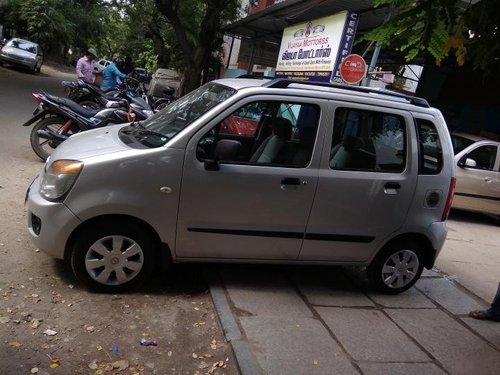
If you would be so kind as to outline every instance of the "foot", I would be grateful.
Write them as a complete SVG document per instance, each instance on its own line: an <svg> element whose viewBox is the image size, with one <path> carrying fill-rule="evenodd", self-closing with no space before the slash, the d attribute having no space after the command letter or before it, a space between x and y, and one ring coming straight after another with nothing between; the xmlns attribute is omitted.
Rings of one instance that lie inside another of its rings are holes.
<svg viewBox="0 0 500 375"><path fill-rule="evenodd" d="M486 320L500 322L500 315L495 315L488 310L477 310L469 312L469 316L475 319L482 320Z"/></svg>

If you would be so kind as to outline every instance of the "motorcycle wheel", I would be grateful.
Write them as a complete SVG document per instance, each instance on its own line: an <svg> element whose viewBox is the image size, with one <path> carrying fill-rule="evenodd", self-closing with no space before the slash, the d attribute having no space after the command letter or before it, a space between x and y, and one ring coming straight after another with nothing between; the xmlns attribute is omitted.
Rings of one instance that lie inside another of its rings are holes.
<svg viewBox="0 0 500 375"><path fill-rule="evenodd" d="M67 119L57 116L45 118L36 123L31 131L30 140L33 151L44 161L51 155L53 151L61 142L61 141L42 138L38 135L38 130L49 130L54 132L59 133L64 125L66 123ZM65 134L69 136L80 131L79 127L72 125L69 131Z"/></svg>
<svg viewBox="0 0 500 375"><path fill-rule="evenodd" d="M170 104L174 100L168 99L159 99L155 101L153 105L153 109L155 112L161 110Z"/></svg>

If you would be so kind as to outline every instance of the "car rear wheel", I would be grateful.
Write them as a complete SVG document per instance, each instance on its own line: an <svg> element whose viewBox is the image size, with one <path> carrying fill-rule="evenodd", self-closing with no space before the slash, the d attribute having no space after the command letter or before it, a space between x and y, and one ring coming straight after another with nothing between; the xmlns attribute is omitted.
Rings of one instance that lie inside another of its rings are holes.
<svg viewBox="0 0 500 375"><path fill-rule="evenodd" d="M97 292L115 293L131 289L141 283L150 274L154 264L155 244L150 235L139 227L124 222L97 225L85 230L79 234L73 247L70 259L71 266L76 277L89 288Z"/></svg>
<svg viewBox="0 0 500 375"><path fill-rule="evenodd" d="M373 286L379 291L388 294L398 294L412 287L420 277L423 270L423 265L424 261L422 251L417 244L409 240L400 240L388 244L375 258L367 268L368 277Z"/></svg>

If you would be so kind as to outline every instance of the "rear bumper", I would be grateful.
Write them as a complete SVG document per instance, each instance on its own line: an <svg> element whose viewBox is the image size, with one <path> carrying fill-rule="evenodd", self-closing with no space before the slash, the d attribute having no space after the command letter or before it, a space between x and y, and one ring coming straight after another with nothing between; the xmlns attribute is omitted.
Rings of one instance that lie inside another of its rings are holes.
<svg viewBox="0 0 500 375"><path fill-rule="evenodd" d="M435 253L434 259L432 259L432 266L437 258L446 240L448 229L446 223L442 221L440 222L435 222L431 224L428 228L428 235Z"/></svg>

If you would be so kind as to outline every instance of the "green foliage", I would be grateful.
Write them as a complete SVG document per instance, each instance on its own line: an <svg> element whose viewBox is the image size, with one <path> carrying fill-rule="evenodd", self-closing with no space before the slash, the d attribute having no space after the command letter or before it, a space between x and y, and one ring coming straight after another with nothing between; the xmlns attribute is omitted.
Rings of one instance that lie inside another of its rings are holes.
<svg viewBox="0 0 500 375"><path fill-rule="evenodd" d="M2 8L3 17L2 21L8 28L16 31L18 35L32 39L40 43L47 53L60 54L70 47L74 47L83 49L93 42L96 36L101 32L102 28L97 15L101 5L99 0L11 0Z"/></svg>
<svg viewBox="0 0 500 375"><path fill-rule="evenodd" d="M65 37L72 32L75 25L60 11L65 7L65 0L24 0L21 5L21 19L26 22L28 32L30 37L47 47L55 44L55 41Z"/></svg>
<svg viewBox="0 0 500 375"><path fill-rule="evenodd" d="M146 49L139 53L136 59L135 60L137 66L140 66L146 68L149 72L154 73L157 69L157 59L152 43L149 43L146 47Z"/></svg>
<svg viewBox="0 0 500 375"><path fill-rule="evenodd" d="M463 65L468 59L477 68L490 72L499 67L500 47L500 0L483 0L473 3L465 3L454 0L374 0L375 7L385 6L391 10L392 17L385 23L367 33L356 42L373 41L382 46L404 52L406 61L410 62L416 58L428 55L433 57L438 66L447 55L453 54L458 64ZM469 37L469 32L474 33L474 37Z"/></svg>

